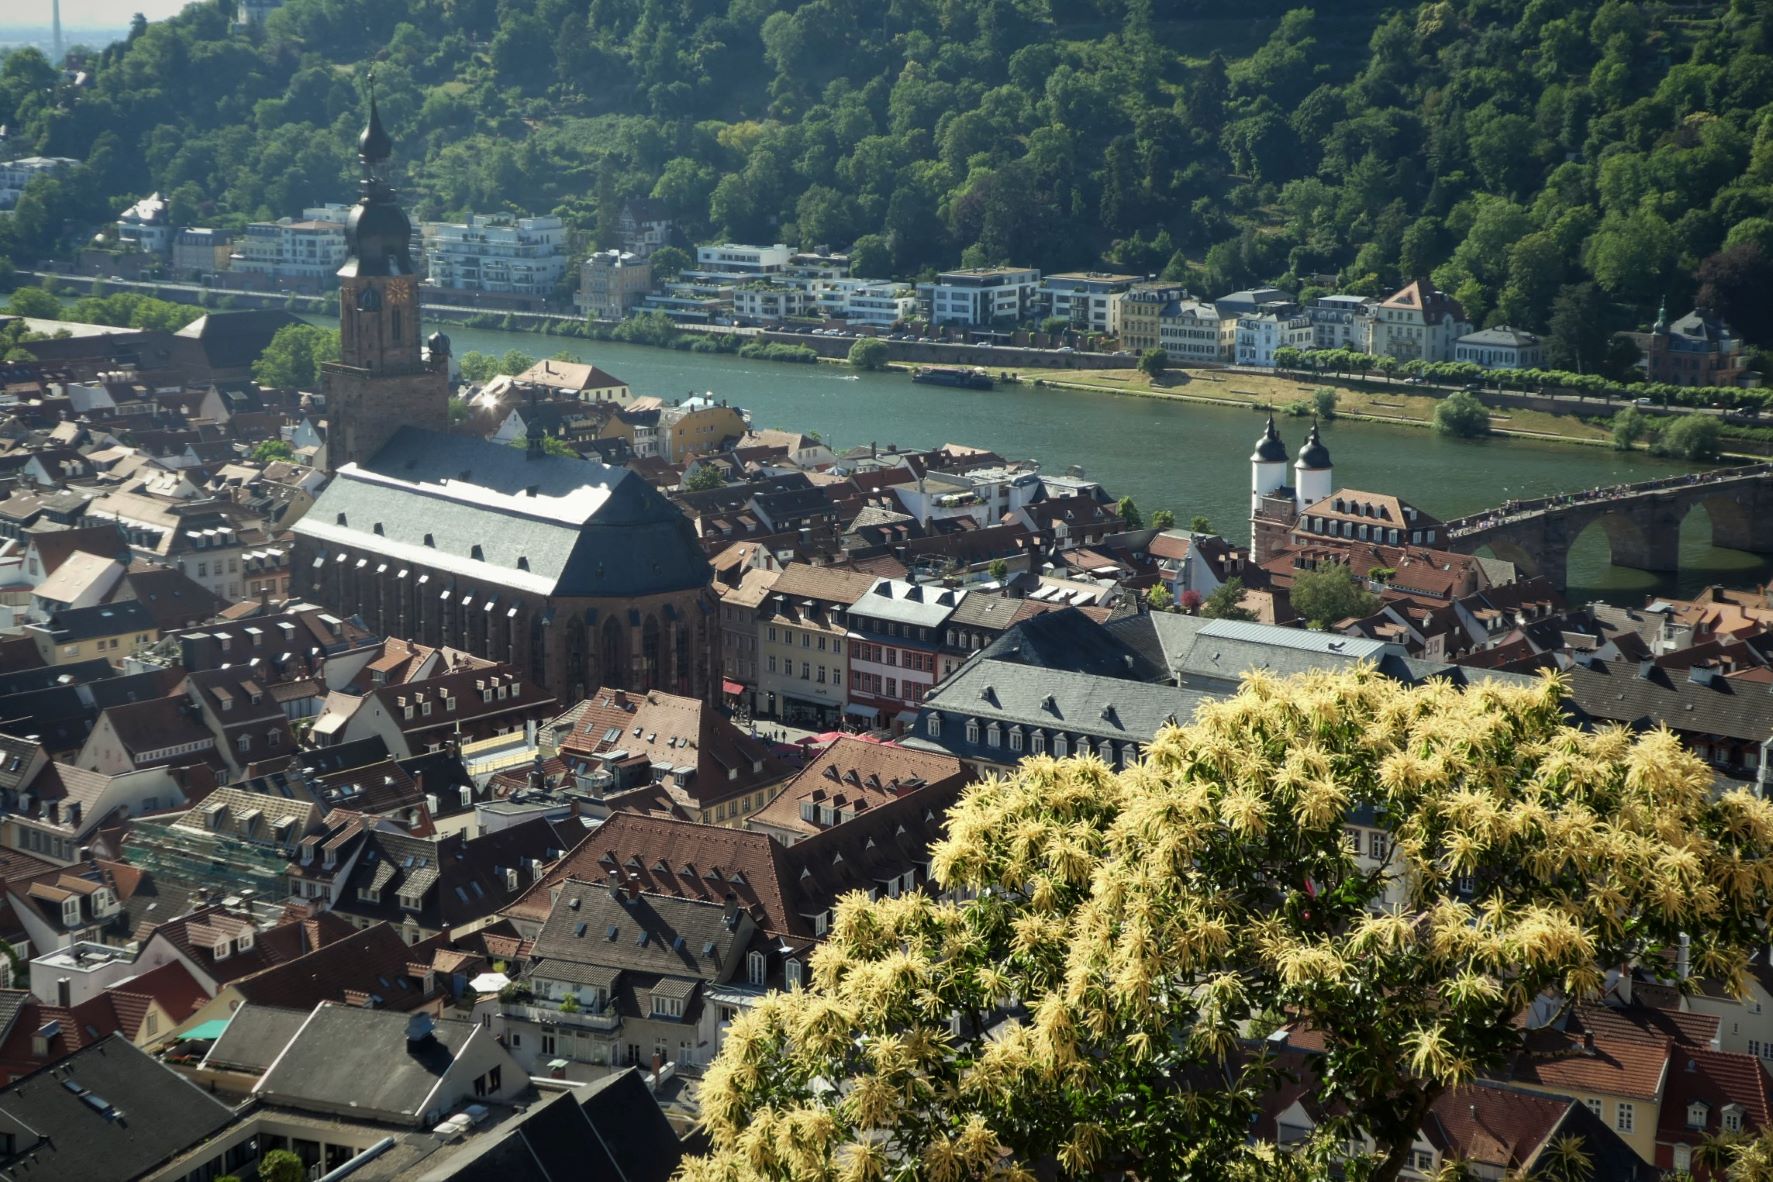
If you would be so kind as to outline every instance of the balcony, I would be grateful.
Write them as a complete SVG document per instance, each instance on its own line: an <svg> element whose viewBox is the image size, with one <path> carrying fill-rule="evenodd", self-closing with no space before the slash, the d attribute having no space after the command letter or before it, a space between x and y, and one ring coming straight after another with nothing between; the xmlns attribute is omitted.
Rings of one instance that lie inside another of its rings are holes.
<svg viewBox="0 0 1773 1182"><path fill-rule="evenodd" d="M620 1029L623 1018L611 1006L598 1011L587 1007L572 1011L562 1011L557 1003L534 1001L529 1003L506 1004L503 1009L506 1018L553 1026L570 1026L583 1029L608 1032Z"/></svg>

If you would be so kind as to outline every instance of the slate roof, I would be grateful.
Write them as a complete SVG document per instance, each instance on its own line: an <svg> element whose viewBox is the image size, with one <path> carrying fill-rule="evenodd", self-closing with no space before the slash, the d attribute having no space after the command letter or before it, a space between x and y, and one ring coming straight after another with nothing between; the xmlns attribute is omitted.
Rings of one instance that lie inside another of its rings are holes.
<svg viewBox="0 0 1773 1182"><path fill-rule="evenodd" d="M235 1116L228 1107L115 1034L98 1041L54 1065L54 1076L39 1071L0 1089L0 1126L15 1136L15 1155L0 1161L0 1178L85 1179L138 1177L222 1130Z"/></svg>
<svg viewBox="0 0 1773 1182"><path fill-rule="evenodd" d="M1679 731L1761 743L1773 734L1773 696L1764 687L1737 683L1728 678L1707 676L1704 671L1684 674L1647 664L1615 661L1573 665L1569 670L1569 700L1588 719L1642 728L1662 724ZM1696 675L1704 679L1704 685L1691 679Z"/></svg>
<svg viewBox="0 0 1773 1182"><path fill-rule="evenodd" d="M416 1121L423 1115L423 1105L470 1038L481 1028L471 1022L449 1019L435 1020L430 1037L410 1046L407 1037L409 1014L322 1002L312 1013L253 1090L263 1101L326 1111L398 1114Z"/></svg>
<svg viewBox="0 0 1773 1182"><path fill-rule="evenodd" d="M1151 661L1148 649L1128 643L1114 629L1101 625L1074 606L1030 615L979 653L986 660L1097 677L1153 682L1165 679L1168 673L1162 665Z"/></svg>
<svg viewBox="0 0 1773 1182"><path fill-rule="evenodd" d="M620 1073L540 1100L520 1119L504 1126L502 1135L448 1163L447 1172L428 1176L436 1182L507 1182L515 1177L541 1182L669 1182L684 1153L680 1141L637 1069L629 1068Z"/></svg>
<svg viewBox="0 0 1773 1182"><path fill-rule="evenodd" d="M131 632L153 632L158 625L145 605L135 601L121 602L55 611L46 626L58 644Z"/></svg>
<svg viewBox="0 0 1773 1182"><path fill-rule="evenodd" d="M433 840L369 829L364 850L358 857L334 910L341 914L402 924L408 915L428 931L465 925L505 907L535 881L527 864L533 858L547 865L557 852L566 850L575 832L540 817L468 840L459 833ZM398 903L401 893L423 893L422 906L414 913ZM365 887L380 892L379 901L370 903L358 895ZM516 890L511 889L507 870L518 870Z"/></svg>
<svg viewBox="0 0 1773 1182"><path fill-rule="evenodd" d="M245 309L208 312L173 335L178 338L195 341L209 367L216 369L233 369L253 365L279 329L288 325L302 323L298 317L286 310Z"/></svg>
<svg viewBox="0 0 1773 1182"><path fill-rule="evenodd" d="M994 749L984 741L990 722L1049 733L1146 745L1164 726L1188 722L1201 702L1215 695L1202 691L993 660L980 652L928 695L909 744L925 750L934 745L955 755L997 762L1014 761L1030 751L1013 752L1006 739ZM968 743L963 726L968 718L978 718L983 725L979 743ZM928 717L933 712L944 716L939 736L928 739Z"/></svg>
<svg viewBox="0 0 1773 1182"><path fill-rule="evenodd" d="M630 892L620 885L612 889L607 881L586 882L574 879L565 882L534 945L532 956L543 961L597 966L630 972L712 981L730 976L743 923L726 924L724 902Z"/></svg>
<svg viewBox="0 0 1773 1182"><path fill-rule="evenodd" d="M216 1040L203 1060L202 1068L239 1071L258 1076L266 1070L311 1014L309 1009L285 1009L245 1002L235 1011L221 1037Z"/></svg>
<svg viewBox="0 0 1773 1182"><path fill-rule="evenodd" d="M529 459L523 451L475 438L451 436L404 426L372 461L342 468L294 530L326 547L345 546L386 557L390 563L441 570L532 593L561 596L630 597L705 586L711 575L691 523L641 478L628 471L589 461L561 458Z"/></svg>

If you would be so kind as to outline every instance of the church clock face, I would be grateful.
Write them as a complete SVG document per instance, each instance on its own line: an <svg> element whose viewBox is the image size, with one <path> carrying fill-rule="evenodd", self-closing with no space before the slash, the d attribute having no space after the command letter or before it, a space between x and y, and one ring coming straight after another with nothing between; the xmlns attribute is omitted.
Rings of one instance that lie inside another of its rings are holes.
<svg viewBox="0 0 1773 1182"><path fill-rule="evenodd" d="M409 284L402 282L397 282L389 285L388 296L391 306L396 307L402 307L410 305L412 297L412 289Z"/></svg>
<svg viewBox="0 0 1773 1182"><path fill-rule="evenodd" d="M360 289L356 298L356 306L359 311L370 312L378 310L381 303L380 294L374 286Z"/></svg>

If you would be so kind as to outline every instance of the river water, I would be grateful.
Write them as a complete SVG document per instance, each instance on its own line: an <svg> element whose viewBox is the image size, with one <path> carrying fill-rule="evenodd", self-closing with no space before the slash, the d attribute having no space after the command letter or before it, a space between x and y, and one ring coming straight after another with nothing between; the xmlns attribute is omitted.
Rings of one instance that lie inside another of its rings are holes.
<svg viewBox="0 0 1773 1182"><path fill-rule="evenodd" d="M978 392L913 384L905 373L849 374L841 367L793 365L612 343L444 325L457 355L472 349L499 355L513 348L538 357L560 352L598 364L644 394L671 398L709 391L751 411L754 425L817 433L837 448L871 443L908 447L957 442L989 448L1010 459L1037 459L1050 472L1077 465L1117 495L1131 495L1144 512L1170 507L1181 522L1202 514L1229 538L1248 538L1249 454L1262 426L1262 417L1248 410L1019 385ZM1338 485L1395 494L1443 520L1504 501L1664 475L1684 466L1638 453L1516 440L1455 441L1418 429L1342 420L1323 427ZM1691 592L1710 582L1750 583L1767 577L1771 564L1755 556L1711 547L1709 522L1702 511L1690 515L1683 529L1682 570L1677 577L1611 567L1602 530L1593 527L1575 544L1570 563L1571 599L1601 598L1634 604L1650 593ZM1295 451L1307 428L1301 420L1283 420L1279 429Z"/></svg>

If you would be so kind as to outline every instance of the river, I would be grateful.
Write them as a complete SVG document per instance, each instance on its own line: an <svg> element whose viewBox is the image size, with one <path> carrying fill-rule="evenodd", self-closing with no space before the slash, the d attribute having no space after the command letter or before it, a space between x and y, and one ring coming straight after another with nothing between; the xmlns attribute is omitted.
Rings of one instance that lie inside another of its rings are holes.
<svg viewBox="0 0 1773 1182"><path fill-rule="evenodd" d="M1144 512L1170 507L1181 522L1202 514L1229 538L1248 540L1249 455L1261 427L1260 416L1242 409L1023 386L974 391L915 385L903 373L849 374L840 367L791 365L614 343L444 325L458 355L471 349L500 355L513 348L540 357L560 352L598 364L642 393L670 398L709 391L751 411L755 426L814 432L838 448L861 444L929 446L952 441L989 448L1010 459L1037 459L1051 472L1076 464L1117 495L1131 495ZM1339 420L1324 427L1338 485L1392 493L1443 519L1504 501L1664 475L1684 465L1639 453L1511 439L1454 440L1418 429ZM1750 554L1712 548L1706 515L1694 512L1683 527L1681 573L1666 577L1610 565L1603 533L1593 527L1578 540L1570 560L1571 601L1595 597L1636 604L1648 593L1690 593L1710 582L1748 583L1766 578L1773 564ZM1279 427L1290 448L1297 449L1307 428L1301 420L1283 420Z"/></svg>

